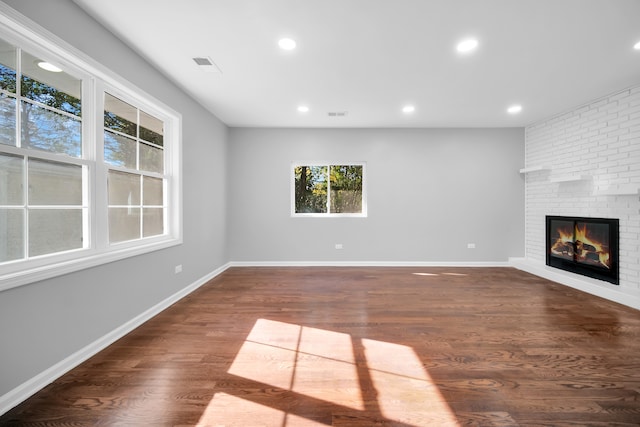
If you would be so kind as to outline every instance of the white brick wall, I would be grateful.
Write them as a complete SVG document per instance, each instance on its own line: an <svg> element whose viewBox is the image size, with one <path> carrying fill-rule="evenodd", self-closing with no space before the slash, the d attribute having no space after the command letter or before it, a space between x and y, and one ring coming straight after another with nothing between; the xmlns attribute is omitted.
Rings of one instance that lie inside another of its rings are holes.
<svg viewBox="0 0 640 427"><path fill-rule="evenodd" d="M528 126L525 130L525 167L545 166L550 169L526 173L525 179L525 254L527 259L544 263L545 257L545 215L588 216L620 218L620 291L634 295L640 294L640 197L637 192L633 195L602 195L597 193L614 189L640 187L640 85L601 98L576 109ZM554 179L568 175L584 175L583 180L552 183ZM616 286L601 282L604 287Z"/></svg>

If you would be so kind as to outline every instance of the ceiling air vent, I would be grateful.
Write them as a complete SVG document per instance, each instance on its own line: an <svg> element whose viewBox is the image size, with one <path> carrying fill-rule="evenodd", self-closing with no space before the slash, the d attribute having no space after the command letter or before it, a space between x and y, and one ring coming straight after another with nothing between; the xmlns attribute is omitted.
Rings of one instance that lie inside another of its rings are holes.
<svg viewBox="0 0 640 427"><path fill-rule="evenodd" d="M217 66L210 58L206 57L197 57L193 58L194 61L203 71L211 73L221 73L221 71Z"/></svg>
<svg viewBox="0 0 640 427"><path fill-rule="evenodd" d="M346 111L336 111L332 112L328 112L328 116L331 117L344 117L346 116L348 112Z"/></svg>

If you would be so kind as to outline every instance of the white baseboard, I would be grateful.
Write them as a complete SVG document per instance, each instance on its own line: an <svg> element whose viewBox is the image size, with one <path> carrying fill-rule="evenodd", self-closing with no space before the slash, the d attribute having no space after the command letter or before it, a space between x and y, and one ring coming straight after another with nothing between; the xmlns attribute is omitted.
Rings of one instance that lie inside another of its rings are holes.
<svg viewBox="0 0 640 427"><path fill-rule="evenodd" d="M172 295L134 318L88 345L59 362L0 397L0 415L5 413L72 369L107 347L130 332L203 285L229 268L230 264L228 263L210 273Z"/></svg>
<svg viewBox="0 0 640 427"><path fill-rule="evenodd" d="M233 261L229 263L231 267L333 267L507 267L511 266L510 262L448 262L396 261L283 261Z"/></svg>
<svg viewBox="0 0 640 427"><path fill-rule="evenodd" d="M523 258L510 258L509 262L514 267L520 270L528 272L535 275L591 294L600 297L640 310L640 294L636 295L621 291L620 286L611 284L607 282L582 276L551 267L542 262Z"/></svg>

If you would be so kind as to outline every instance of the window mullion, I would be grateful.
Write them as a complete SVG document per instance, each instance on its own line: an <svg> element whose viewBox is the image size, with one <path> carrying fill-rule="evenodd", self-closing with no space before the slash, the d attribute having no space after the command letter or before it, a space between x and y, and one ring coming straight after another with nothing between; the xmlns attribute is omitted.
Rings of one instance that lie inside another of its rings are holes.
<svg viewBox="0 0 640 427"><path fill-rule="evenodd" d="M29 187L28 170L28 156L24 154L23 158L23 162L22 173L23 173L22 182L24 183L23 194L23 210L22 208L23 216L23 258L28 260L29 253L28 249L29 245L29 229L28 225L29 217L29 209L28 191Z"/></svg>
<svg viewBox="0 0 640 427"><path fill-rule="evenodd" d="M16 126L15 133L16 143L16 147L22 147L21 134L22 124L21 109L21 80L22 56L20 47L15 49L16 59L16 101L15 108Z"/></svg>
<svg viewBox="0 0 640 427"><path fill-rule="evenodd" d="M92 175L93 182L90 188L94 191L91 200L91 207L93 214L91 217L91 234L95 241L94 247L99 250L103 250L108 247L108 233L109 229L108 218L108 169L104 162L104 112L102 107L104 104L104 91L102 86L99 82L95 82L93 89L93 93L95 109L92 113L93 121L93 127L90 131L91 138L95 143L93 154L95 162Z"/></svg>
<svg viewBox="0 0 640 427"><path fill-rule="evenodd" d="M140 138L140 109L136 107L136 171L140 171L141 167L140 162L140 149L141 145Z"/></svg>
<svg viewBox="0 0 640 427"><path fill-rule="evenodd" d="M144 204L143 200L144 196L144 178L142 174L141 173L139 177L140 187L140 204L139 208L140 216L139 220L140 234L140 238L144 238L144 222L143 217L144 207L143 209Z"/></svg>
<svg viewBox="0 0 640 427"><path fill-rule="evenodd" d="M327 214L331 214L331 165L327 165Z"/></svg>

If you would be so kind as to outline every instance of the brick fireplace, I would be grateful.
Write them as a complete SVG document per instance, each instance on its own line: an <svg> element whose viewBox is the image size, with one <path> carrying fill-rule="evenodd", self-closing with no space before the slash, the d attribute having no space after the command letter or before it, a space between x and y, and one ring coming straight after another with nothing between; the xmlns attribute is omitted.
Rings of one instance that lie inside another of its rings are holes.
<svg viewBox="0 0 640 427"><path fill-rule="evenodd" d="M578 274L558 272L557 276L570 277L571 282L584 281L584 289L636 306L640 305L640 167L640 84L614 93L526 127L525 132L525 163L521 173L525 182L525 259L533 265L544 267L547 263L548 252L546 226L548 216L579 218L618 218L618 280L589 281ZM592 257L598 251L588 248Z"/></svg>

